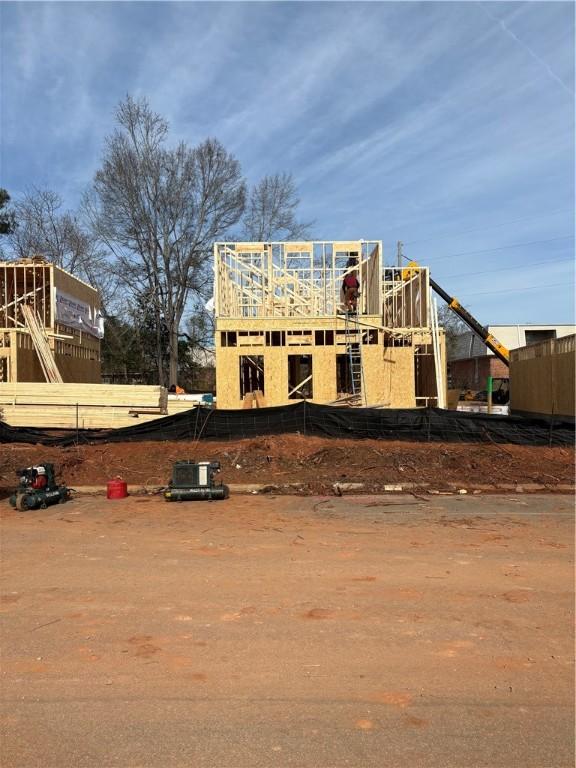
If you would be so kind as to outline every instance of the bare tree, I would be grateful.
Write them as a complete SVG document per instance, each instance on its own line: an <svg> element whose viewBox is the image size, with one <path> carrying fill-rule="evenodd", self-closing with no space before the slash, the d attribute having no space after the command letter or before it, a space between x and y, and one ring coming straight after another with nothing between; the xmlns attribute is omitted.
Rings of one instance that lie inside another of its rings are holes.
<svg viewBox="0 0 576 768"><path fill-rule="evenodd" d="M438 313L439 325L444 328L445 332L447 350L449 355L455 351L458 337L470 330L468 327L447 304L442 304L438 308Z"/></svg>
<svg viewBox="0 0 576 768"><path fill-rule="evenodd" d="M243 220L243 236L248 241L262 242L306 239L314 222L299 222L296 218L296 210L300 202L292 175L285 173L276 173L265 177L252 188L250 194Z"/></svg>
<svg viewBox="0 0 576 768"><path fill-rule="evenodd" d="M101 169L96 173L91 192L85 196L84 207L95 233L114 255L119 274L137 304L144 304L154 317L156 358L160 384L167 384L164 360L167 333L169 354L169 382L176 383L178 371L178 332L184 309L191 295L202 295L206 292L212 244L240 219L244 209L246 191L238 161L215 139L208 139L192 149L182 142L174 150L165 147L168 131L168 123L152 110L145 99L137 101L128 96L118 107L116 116L119 127L107 140Z"/></svg>
<svg viewBox="0 0 576 768"><path fill-rule="evenodd" d="M10 255L18 260L36 255L42 256L59 267L85 280L98 289L104 306L112 300L116 285L110 272L104 252L98 248L95 239L72 212L63 210L63 202L58 194L50 190L33 187L17 200L13 207L16 220L18 224L8 235Z"/></svg>
<svg viewBox="0 0 576 768"><path fill-rule="evenodd" d="M46 189L33 188L17 201L14 206L19 225L10 237L13 254L19 259L39 255L70 272L77 272L84 260L89 247L88 237L81 229L77 221L70 213L62 211L62 201L57 193Z"/></svg>

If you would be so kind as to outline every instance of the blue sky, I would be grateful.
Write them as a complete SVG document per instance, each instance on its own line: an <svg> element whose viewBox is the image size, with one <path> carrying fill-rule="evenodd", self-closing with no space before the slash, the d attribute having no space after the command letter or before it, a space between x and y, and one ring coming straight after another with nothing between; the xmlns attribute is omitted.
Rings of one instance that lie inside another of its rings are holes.
<svg viewBox="0 0 576 768"><path fill-rule="evenodd" d="M1 3L0 184L14 196L34 184L59 192L70 208L75 208L99 164L105 136L114 128L113 109L126 93L147 97L154 109L170 121L172 139L194 143L213 135L237 156L249 181L277 171L292 172L300 190L302 219L315 219L314 236L318 239L383 239L386 262L395 261L396 241L403 240L405 254L431 267L433 277L485 323L574 322L574 4L557 2L228 2Z"/></svg>

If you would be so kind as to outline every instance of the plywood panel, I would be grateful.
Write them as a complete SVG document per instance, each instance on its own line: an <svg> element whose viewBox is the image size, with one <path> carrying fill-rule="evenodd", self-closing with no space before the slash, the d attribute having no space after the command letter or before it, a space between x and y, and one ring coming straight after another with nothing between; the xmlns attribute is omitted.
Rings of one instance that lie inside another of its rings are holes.
<svg viewBox="0 0 576 768"><path fill-rule="evenodd" d="M393 347L387 348L373 347L368 354L371 360L365 366L366 388L368 405L396 408L410 408L415 406L414 375L414 366L413 349L409 347Z"/></svg>
<svg viewBox="0 0 576 768"><path fill-rule="evenodd" d="M99 360L85 360L56 355L55 357L58 368L64 381L68 383L98 383L101 379L101 364Z"/></svg>
<svg viewBox="0 0 576 768"><path fill-rule="evenodd" d="M312 355L313 395L311 402L325 403L336 398L336 347L326 347L290 346L292 347L263 347L252 352L264 357L265 397L268 406L290 404L297 400L288 398L288 355ZM217 352L217 402L219 408L242 408L243 404L240 397L239 378L239 359L241 355L246 354L246 350L231 348L220 348Z"/></svg>
<svg viewBox="0 0 576 768"><path fill-rule="evenodd" d="M561 353L527 359L511 359L510 368L510 407L512 412L529 413L551 416L575 417L575 355L571 352Z"/></svg>
<svg viewBox="0 0 576 768"><path fill-rule="evenodd" d="M296 347L262 347L251 351L255 355L262 355L264 359L265 395L268 406L288 404L295 401L288 399L288 355L312 355L313 365L313 402L326 403L336 399L336 354L345 354L344 347L332 346ZM390 407L415 407L414 365L413 349L400 347L384 348L378 345L364 345L362 349L365 387L365 401L367 405ZM239 385L239 358L246 350L234 348L218 348L216 362L218 407L228 409L242 408Z"/></svg>
<svg viewBox="0 0 576 768"><path fill-rule="evenodd" d="M54 266L53 269L53 283L57 289L86 303L93 307L100 308L100 298L98 293L95 288L64 270Z"/></svg>

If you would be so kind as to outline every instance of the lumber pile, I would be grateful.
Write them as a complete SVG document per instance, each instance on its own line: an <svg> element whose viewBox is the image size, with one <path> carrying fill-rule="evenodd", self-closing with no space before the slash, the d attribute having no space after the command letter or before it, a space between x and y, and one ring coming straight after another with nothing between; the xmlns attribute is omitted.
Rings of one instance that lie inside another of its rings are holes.
<svg viewBox="0 0 576 768"><path fill-rule="evenodd" d="M201 404L197 401L185 400L177 400L169 398L167 407L167 411L168 415L172 415L176 414L196 408L196 407Z"/></svg>
<svg viewBox="0 0 576 768"><path fill-rule="evenodd" d="M362 399L359 394L339 393L338 397L334 400L327 403L327 405L339 407L357 407L362 405Z"/></svg>
<svg viewBox="0 0 576 768"><path fill-rule="evenodd" d="M162 417L167 414L167 393L165 388L158 386L67 383L20 383L0 383L0 408L5 422L13 426L44 428L85 429L101 429L118 428Z"/></svg>
<svg viewBox="0 0 576 768"><path fill-rule="evenodd" d="M63 383L63 380L55 360L46 335L44 327L35 310L24 302L21 306L21 310L27 325L42 368L47 382L55 383Z"/></svg>
<svg viewBox="0 0 576 768"><path fill-rule="evenodd" d="M261 390L255 390L254 392L250 392L245 395L243 399L243 408L246 409L257 408L261 408L266 407L266 401L264 396Z"/></svg>

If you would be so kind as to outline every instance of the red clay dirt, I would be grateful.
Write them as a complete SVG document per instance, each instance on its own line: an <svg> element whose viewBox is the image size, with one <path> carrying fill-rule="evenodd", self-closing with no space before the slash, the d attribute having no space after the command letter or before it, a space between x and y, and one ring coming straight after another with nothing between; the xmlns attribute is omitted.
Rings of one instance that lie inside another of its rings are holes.
<svg viewBox="0 0 576 768"><path fill-rule="evenodd" d="M0 694L1 768L466 768L569 768L574 765L574 616L573 503L569 495L330 496L232 496L226 501L169 504L154 496L109 501L100 496L81 496L64 505L22 514L0 502L3 589L0 598L3 655Z"/></svg>
<svg viewBox="0 0 576 768"><path fill-rule="evenodd" d="M55 463L60 478L70 486L100 485L119 475L130 484L144 486L166 485L169 481L173 462L180 459L221 461L223 482L269 484L277 492L294 492L293 484L300 484L299 493L317 493L332 492L333 483L363 483L365 492L380 492L389 484L402 484L406 487L450 488L455 482L463 488L473 484L538 484L551 490L574 481L574 452L571 448L485 444L460 444L341 439L294 435L279 435L231 441L142 442L84 445L61 448L13 444L3 446L0 456L0 488L5 492L14 486L16 469L43 461Z"/></svg>

